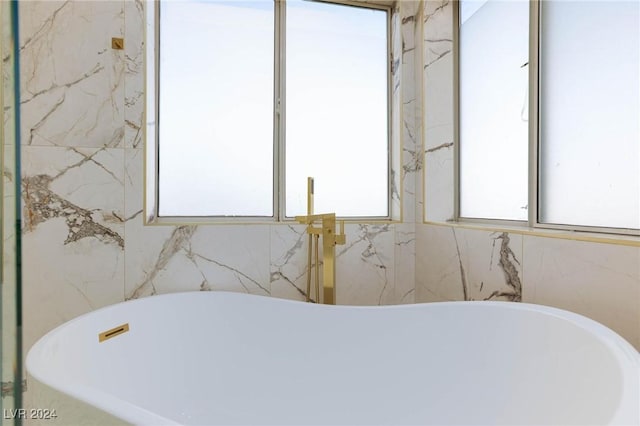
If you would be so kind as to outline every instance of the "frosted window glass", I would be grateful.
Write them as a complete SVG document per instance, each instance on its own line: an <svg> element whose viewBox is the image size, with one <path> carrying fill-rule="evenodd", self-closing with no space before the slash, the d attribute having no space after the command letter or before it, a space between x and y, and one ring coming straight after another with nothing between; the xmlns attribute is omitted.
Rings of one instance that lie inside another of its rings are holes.
<svg viewBox="0 0 640 426"><path fill-rule="evenodd" d="M528 69L529 5L527 1L461 1L459 69L460 73L459 111L460 163L460 213L461 217L517 220L526 220L528 199Z"/></svg>
<svg viewBox="0 0 640 426"><path fill-rule="evenodd" d="M542 5L541 26L541 129L540 152L541 171L540 182L540 222L549 223L628 228L640 228L640 59L640 3L619 1L595 2L545 1Z"/></svg>
<svg viewBox="0 0 640 426"><path fill-rule="evenodd" d="M273 212L273 112L274 4L273 0L253 1L210 1L162 1L160 9L159 137L159 215L164 216L199 216L222 215L271 216Z"/></svg>
<svg viewBox="0 0 640 426"><path fill-rule="evenodd" d="M388 148L387 17L385 11L303 1L287 1L286 56L286 216L306 214L307 176L315 177L315 213L335 212L340 216L388 216Z"/></svg>

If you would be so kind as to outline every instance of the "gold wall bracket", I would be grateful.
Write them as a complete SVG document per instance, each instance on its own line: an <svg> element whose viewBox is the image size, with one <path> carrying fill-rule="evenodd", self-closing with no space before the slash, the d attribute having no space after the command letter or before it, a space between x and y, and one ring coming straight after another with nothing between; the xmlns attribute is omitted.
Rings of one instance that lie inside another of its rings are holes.
<svg viewBox="0 0 640 426"><path fill-rule="evenodd" d="M111 42L112 49L119 50L123 50L124 48L124 38L112 37Z"/></svg>
<svg viewBox="0 0 640 426"><path fill-rule="evenodd" d="M336 228L337 222L335 213L313 214L314 181L312 177L309 177L307 183L307 210L308 214L305 216L296 216L295 219L299 223L307 225L307 233L309 237L307 288L306 300L310 302L312 268L315 266L315 272L316 302L320 304L319 291L319 255L318 251L319 239L322 236L323 258L323 294L322 303L335 305L335 245L342 245L346 243L346 236L344 230L344 220L339 221L340 227L339 233L336 232ZM314 246L314 261L312 263L311 254ZM319 226L314 226L315 222L320 222Z"/></svg>

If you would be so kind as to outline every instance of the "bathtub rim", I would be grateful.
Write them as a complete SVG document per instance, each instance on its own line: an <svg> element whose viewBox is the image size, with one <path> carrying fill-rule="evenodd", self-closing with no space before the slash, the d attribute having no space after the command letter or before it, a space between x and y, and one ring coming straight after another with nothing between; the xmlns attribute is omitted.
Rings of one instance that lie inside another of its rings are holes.
<svg viewBox="0 0 640 426"><path fill-rule="evenodd" d="M307 304L309 309L328 309L361 311L374 310L402 310L423 309L427 305L444 307L449 306L482 306L539 313L566 321L591 334L604 344L618 362L617 366L621 369L622 383L621 397L611 419L612 424L626 424L629 414L627 407L631 407L636 398L640 398L640 353L625 339L607 326L580 314L558 308L522 302L494 301L455 301L429 302L401 305L367 306L339 305L322 305L267 296L225 291L213 291L209 292L177 292L121 302L103 307L76 317L56 327L37 340L29 350L26 359L26 369L33 378L53 389L68 395L125 421L134 423L144 421L156 425L180 425L180 423L150 411L99 389L76 382L65 381L63 375L55 373L49 375L37 370L39 366L46 365L46 359L43 355L42 351L49 341L56 338L63 329L70 325L118 306L152 303L159 297L165 299L174 298L178 299L202 296L240 299L249 297L263 299L276 304ZM636 381L626 373L635 369L637 376Z"/></svg>

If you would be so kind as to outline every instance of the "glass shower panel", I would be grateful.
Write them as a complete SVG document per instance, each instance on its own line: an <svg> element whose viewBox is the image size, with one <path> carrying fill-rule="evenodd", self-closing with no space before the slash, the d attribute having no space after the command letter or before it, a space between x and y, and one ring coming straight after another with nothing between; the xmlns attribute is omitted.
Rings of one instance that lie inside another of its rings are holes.
<svg viewBox="0 0 640 426"><path fill-rule="evenodd" d="M3 113L0 129L2 143L0 149L1 156L0 165L3 183L0 187L2 206L1 246L2 262L0 267L1 289L1 314L2 336L1 342L2 362L0 366L2 382L2 425L18 425L22 423L18 410L22 405L22 367L20 309L20 258L19 248L20 238L18 216L20 199L17 195L19 186L19 137L16 132L17 111L16 107L19 103L15 96L16 92L15 87L18 83L15 67L17 59L15 41L17 14L17 2L2 1L0 5L1 38L0 49L2 80L0 102Z"/></svg>

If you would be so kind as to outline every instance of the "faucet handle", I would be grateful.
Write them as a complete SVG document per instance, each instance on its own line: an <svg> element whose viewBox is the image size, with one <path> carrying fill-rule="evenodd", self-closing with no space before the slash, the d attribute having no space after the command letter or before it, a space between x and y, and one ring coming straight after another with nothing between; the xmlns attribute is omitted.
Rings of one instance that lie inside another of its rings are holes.
<svg viewBox="0 0 640 426"><path fill-rule="evenodd" d="M340 245L344 245L346 242L346 237L344 227L344 220L339 220L340 225L340 229L339 233L335 235L335 244Z"/></svg>

